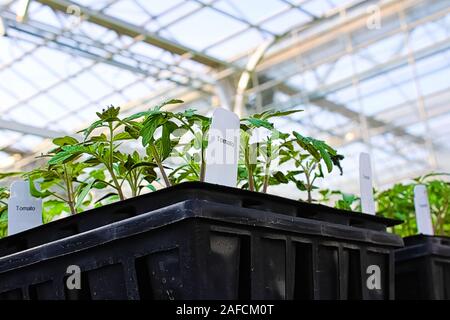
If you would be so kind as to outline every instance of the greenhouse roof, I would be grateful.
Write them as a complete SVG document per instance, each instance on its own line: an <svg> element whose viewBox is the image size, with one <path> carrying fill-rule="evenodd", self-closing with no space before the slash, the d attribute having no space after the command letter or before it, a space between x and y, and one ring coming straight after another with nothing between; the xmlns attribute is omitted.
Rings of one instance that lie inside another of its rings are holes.
<svg viewBox="0 0 450 320"><path fill-rule="evenodd" d="M251 76L251 84L245 88L245 114L270 108L288 109L299 108L306 111L276 124L290 130L300 130L328 141L346 155L344 162L345 177L335 176L326 183L336 186L346 186L353 192L356 175L356 156L363 150L372 154L377 185L381 186L426 172L450 170L450 63L450 2L445 0L372 1L312 0L172 0L156 1L134 0L71 1L61 0L0 0L0 171L17 170L32 164L36 154L48 148L48 139L63 134L74 134L95 117L95 112L109 105L119 105L127 112L142 110L165 98L178 97L206 114L219 105L231 108L237 104L234 97L239 79L255 52L267 45L267 50Z"/></svg>

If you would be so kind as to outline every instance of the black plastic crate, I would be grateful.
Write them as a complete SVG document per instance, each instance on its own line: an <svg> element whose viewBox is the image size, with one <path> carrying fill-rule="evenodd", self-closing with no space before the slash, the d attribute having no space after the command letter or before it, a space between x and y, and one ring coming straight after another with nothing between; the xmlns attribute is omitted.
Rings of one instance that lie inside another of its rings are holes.
<svg viewBox="0 0 450 320"><path fill-rule="evenodd" d="M403 245L402 239L386 232L386 227L399 222L377 217L347 212L323 206L303 203L283 198L203 183L187 183L90 211L18 234L0 241L0 247L4 253L0 261L0 299L250 299L392 299L394 295L394 263L393 250ZM65 285L66 271L69 265L77 265L81 268L82 290L68 290ZM371 265L378 265L381 271L381 289L368 290L366 268ZM6 248L15 240L23 245L8 255ZM64 230L77 230L77 234L67 234Z"/></svg>
<svg viewBox="0 0 450 320"><path fill-rule="evenodd" d="M446 300L450 300L450 238L420 235L404 238L405 247L397 250L395 255L396 265L396 299Z"/></svg>
<svg viewBox="0 0 450 320"><path fill-rule="evenodd" d="M235 188L230 188L206 183L190 182L177 185L148 194L111 204L59 220L7 237L0 240L0 257L31 248L53 241L74 235L132 217L187 200L197 199L202 200L209 200L219 203L227 204L243 208L256 209L296 217L300 217L381 231L385 231L387 226L391 226L399 223L399 221L387 219L381 217L357 214L348 211L335 209L322 205L305 203L267 194L252 192Z"/></svg>

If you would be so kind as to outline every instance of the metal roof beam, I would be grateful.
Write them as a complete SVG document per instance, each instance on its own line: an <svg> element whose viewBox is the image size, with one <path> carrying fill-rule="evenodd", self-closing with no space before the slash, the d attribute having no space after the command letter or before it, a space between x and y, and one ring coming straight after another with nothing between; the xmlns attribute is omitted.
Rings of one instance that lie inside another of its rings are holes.
<svg viewBox="0 0 450 320"><path fill-rule="evenodd" d="M0 129L8 130L28 135L32 135L37 136L44 138L54 138L63 136L68 135L74 136L74 135L66 132L62 132L34 126L29 125L13 121L8 120L0 119Z"/></svg>
<svg viewBox="0 0 450 320"><path fill-rule="evenodd" d="M142 35L143 40L142 41L167 51L181 56L185 56L192 60L215 69L219 68L232 67L229 63L223 61L185 46L173 42L161 37L142 28L124 21L80 5L76 2L64 0L35 0L38 2L48 6L55 10L67 13L67 9L70 7L77 6L80 10L80 14L85 20L121 34L134 38Z"/></svg>

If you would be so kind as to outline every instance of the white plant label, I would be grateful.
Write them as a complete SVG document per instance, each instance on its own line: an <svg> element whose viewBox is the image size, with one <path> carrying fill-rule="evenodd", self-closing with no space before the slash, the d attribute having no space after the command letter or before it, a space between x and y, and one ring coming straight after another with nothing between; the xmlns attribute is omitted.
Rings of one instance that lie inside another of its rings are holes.
<svg viewBox="0 0 450 320"><path fill-rule="evenodd" d="M368 214L375 215L375 205L373 195L372 178L372 174L371 163L369 154L365 153L361 153L359 159L360 184L361 202L362 212Z"/></svg>
<svg viewBox="0 0 450 320"><path fill-rule="evenodd" d="M417 185L414 189L414 200L416 216L417 225L419 234L430 235L434 235L431 217L427 191L425 185Z"/></svg>
<svg viewBox="0 0 450 320"><path fill-rule="evenodd" d="M11 194L8 203L8 235L12 235L38 226L42 224L42 200L31 196L29 186L29 182L23 181L14 181L11 186Z"/></svg>
<svg viewBox="0 0 450 320"><path fill-rule="evenodd" d="M240 134L240 119L235 113L218 107L213 113L211 126L209 131L208 142L208 147L206 151L206 162L205 181L210 183L223 185L232 187L236 187L237 179L239 154Z"/></svg>

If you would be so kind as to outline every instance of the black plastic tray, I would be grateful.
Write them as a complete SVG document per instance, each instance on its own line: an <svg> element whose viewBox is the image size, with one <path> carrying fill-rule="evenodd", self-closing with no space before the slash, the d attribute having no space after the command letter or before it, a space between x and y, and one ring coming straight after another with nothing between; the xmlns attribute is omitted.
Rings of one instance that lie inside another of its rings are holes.
<svg viewBox="0 0 450 320"><path fill-rule="evenodd" d="M151 193L94 209L40 226L5 238L0 239L0 257L83 232L105 225L155 210L176 203L189 199L208 200L212 199L216 202L231 205L242 208L256 209L267 212L271 212L295 217L299 217L374 230L384 231L387 227L399 224L401 221L395 220L337 209L317 204L310 204L276 196L217 185L197 182L187 182Z"/></svg>
<svg viewBox="0 0 450 320"><path fill-rule="evenodd" d="M405 247L397 250L395 254L396 266L396 299L403 299L440 300L450 300L450 237L438 237L422 235L417 235L405 238L404 237Z"/></svg>
<svg viewBox="0 0 450 320"><path fill-rule="evenodd" d="M396 221L337 210L323 206L296 202L288 199L202 183L187 183L87 212L24 232L2 240L0 246L14 238L27 247L0 258L0 299L246 299L392 299L394 295L394 261L393 250L403 245L402 239L384 230ZM82 290L68 290L65 285L66 271L69 265L78 265L82 271ZM377 265L381 271L381 288L372 290L367 287L367 267ZM61 230L78 231L71 236Z"/></svg>

